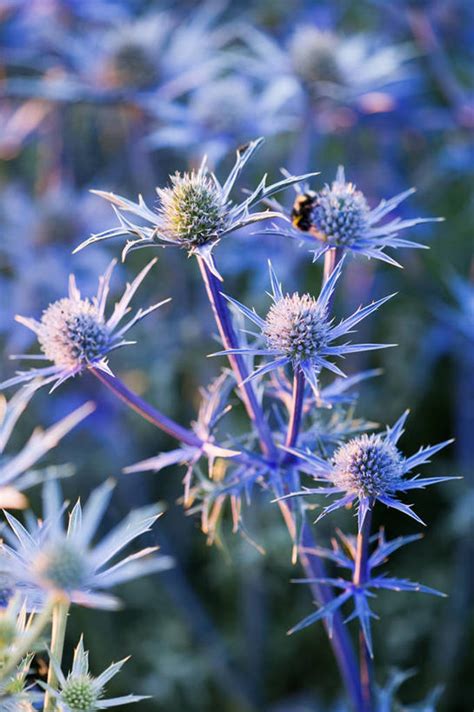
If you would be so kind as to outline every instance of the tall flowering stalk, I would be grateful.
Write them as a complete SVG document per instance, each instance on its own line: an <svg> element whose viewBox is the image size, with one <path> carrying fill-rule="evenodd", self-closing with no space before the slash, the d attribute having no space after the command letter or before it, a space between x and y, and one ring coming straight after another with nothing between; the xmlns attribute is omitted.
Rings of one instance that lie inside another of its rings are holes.
<svg viewBox="0 0 474 712"><path fill-rule="evenodd" d="M398 499L398 493L443 482L451 477L406 477L412 469L425 463L450 441L426 448L406 459L398 449L407 413L383 435L363 432L370 426L362 421L330 420L322 430L320 420L334 404L344 402L344 392L367 376L359 374L340 385L346 376L334 360L389 345L352 341L355 328L394 295L382 297L337 322L334 313L334 291L345 264L345 253L361 253L397 264L383 252L386 247L418 247L395 236L396 232L424 221L396 219L378 229L374 225L412 191L408 191L370 211L363 195L346 181L340 169L335 183L318 194L305 194L311 208L303 221L311 240L323 242L324 264L323 284L317 298L309 294L285 294L270 264L271 306L265 318L225 293L213 252L223 238L248 225L269 219L292 220L271 196L311 176L290 176L268 186L266 175L242 202L234 202L231 193L242 170L261 144L261 138L238 151L236 162L227 179L221 184L203 162L198 171L172 177L169 187L157 190L159 205L157 210L110 193L98 192L113 205L120 225L93 236L79 247L124 235L128 238L123 254L142 247L176 246L196 258L224 349L215 355L227 355L234 379L222 375L203 395L203 402L193 428L184 428L131 391L108 367L106 357L112 349L128 344L121 337L132 325L162 303L140 311L125 325L116 330L138 285L154 262L150 263L131 284L107 321L104 314L111 269L101 279L97 296L91 301L83 300L72 280L69 297L50 306L39 321L20 319L36 333L45 358L53 361L53 366L21 373L3 384L4 388L39 376L58 385L72 375L88 371L133 410L178 441L178 448L126 468L130 471L158 470L176 463L186 464L185 505L201 511L204 530L210 534L229 500L236 529L243 528L242 507L257 485L274 494L293 544L294 560L300 561L306 577L299 582L309 585L319 609L292 628L291 633L323 620L352 706L356 712L375 712L379 692L373 676L370 598L375 588L442 594L429 587L374 572L393 552L417 536L386 541L382 532L374 549L371 529L372 513L376 501L401 511L422 522L409 506ZM63 528L58 491L48 484L47 513L44 523L28 532L9 516L11 532L3 553L13 588L22 587L27 605L44 601L47 592L63 593L54 610L50 675L46 689L45 711L53 710L56 701L66 709L78 698L97 708L113 706L115 700L99 702L102 684L89 676L82 641L77 648L72 675L66 678L60 668L69 605L73 603L113 608L116 600L102 591L123 580L163 568L169 562L156 557L140 559L147 549L109 568L108 562L125 544L149 528L157 516L152 510L142 519L133 515L102 545L91 547L91 539L111 492L107 482L93 494L83 513L78 503L72 511L68 529ZM320 518L339 508L357 506L358 529L356 537L340 534L343 549L336 543L331 551L319 545L307 518L306 497L336 495L338 499L323 509ZM252 426L243 438L221 437L218 423L227 414L229 394L236 387ZM348 619L359 622L359 661L341 611L351 601L355 607ZM232 309L259 329L248 344L248 330L237 328ZM343 568L347 576L336 578L328 575L325 562ZM320 385L322 369L338 377L329 387ZM303 231L298 220L291 230L271 229L286 236ZM201 459L207 460L208 480L198 474ZM273 209L260 211L257 207L262 201ZM140 223L131 222L130 214L140 218ZM254 358L264 359L255 369ZM309 476L315 487L304 485Z"/></svg>

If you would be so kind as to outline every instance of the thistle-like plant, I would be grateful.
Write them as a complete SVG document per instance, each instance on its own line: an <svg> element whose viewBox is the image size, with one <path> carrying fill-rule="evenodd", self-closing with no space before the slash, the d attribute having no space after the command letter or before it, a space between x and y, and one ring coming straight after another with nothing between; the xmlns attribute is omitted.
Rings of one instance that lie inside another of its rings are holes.
<svg viewBox="0 0 474 712"><path fill-rule="evenodd" d="M318 191L311 191L308 184L302 186L294 185L297 195L309 194L312 205L309 217L309 228L302 230L296 226L283 230L279 228L267 230L271 234L281 234L310 245L315 260L337 247L340 251L380 260L395 266L402 267L394 258L386 253L387 248L411 248L428 249L425 245L399 237L399 233L423 223L441 222L444 218L412 218L404 219L397 217L387 221L383 220L405 200L415 192L414 187L387 199L382 199L375 208L371 208L364 194L352 183L346 181L344 168L339 166L335 180ZM282 209L275 201L270 201L275 210Z"/></svg>
<svg viewBox="0 0 474 712"><path fill-rule="evenodd" d="M62 712L92 712L137 702L148 699L146 696L130 695L112 698L104 698L106 684L120 672L128 658L112 664L97 677L93 677L89 671L89 653L84 648L82 636L74 652L72 667L67 676L63 674L60 663L54 655L50 655L50 664L54 668L59 685L57 689L45 683L40 683L45 690L47 690Z"/></svg>
<svg viewBox="0 0 474 712"><path fill-rule="evenodd" d="M410 411L406 411L392 427L387 427L385 434L375 433L369 434L365 433L341 445L334 453L331 459L327 460L311 452L292 447L287 450L297 457L299 465L302 471L310 474L322 487L307 488L293 495L300 496L319 494L324 495L342 495L338 500L323 509L319 519L340 508L344 508L357 502L359 531L361 529L368 511L372 509L376 501L398 510L422 524L425 524L412 509L410 505L405 504L397 498L398 494L411 490L424 488L431 485L458 478L447 476L420 478L418 473L411 477L407 477L415 468L430 462L430 458L453 441L452 439L427 447L422 447L413 456L405 457L396 445L404 432L404 425Z"/></svg>
<svg viewBox="0 0 474 712"><path fill-rule="evenodd" d="M0 573L4 581L4 587L12 592L20 591L25 598L29 609L39 609L51 594L60 595L70 602L93 608L116 609L120 603L117 598L105 592L114 586L141 576L169 568L172 564L170 557L155 554L157 547L149 547L120 560L114 564L110 563L128 544L151 528L160 515L160 509L156 505L133 511L98 543L93 545L92 540L108 506L114 486L113 482L107 481L92 492L84 508L77 502L70 513L67 528L63 521L64 506L57 481L47 481L43 489L43 518L38 521L31 517L27 529L17 519L7 513L6 517L9 526L4 533L5 542L0 545Z"/></svg>
<svg viewBox="0 0 474 712"><path fill-rule="evenodd" d="M165 188L157 188L159 206L157 211L148 208L142 197L136 203L115 194L102 191L93 192L112 203L119 220L119 226L91 236L78 247L76 251L94 243L120 236L127 236L127 243L122 253L123 257L131 250L149 246L173 246L185 249L191 255L195 254L203 259L211 272L218 278L222 279L215 266L212 251L222 238L246 226L272 218L284 217L282 213L268 210L251 212L257 204L314 173L297 177L287 177L279 182L268 185L266 174L256 188L241 202L232 202L231 193L243 169L264 141L260 138L238 150L235 164L224 183L220 183L215 175L209 172L204 158L198 171L171 176L171 185ZM137 225L123 215L129 213L138 216L146 225Z"/></svg>
<svg viewBox="0 0 474 712"><path fill-rule="evenodd" d="M332 343L352 332L354 326L376 310L394 295L390 295L360 309L350 316L336 324L330 312L331 299L337 282L342 272L343 260L341 260L324 285L317 299L308 294L284 294L271 265L269 266L270 274L272 304L265 319L227 295L227 300L260 330L255 345L246 347L225 350L212 355L238 354L252 356L262 356L272 359L252 373L248 379L255 379L273 370L290 365L295 373L302 372L313 390L317 398L320 399L319 373L324 368L340 376L345 375L337 365L333 363L332 357L343 357L347 354L387 347L391 345L370 343L360 344L344 343L339 345Z"/></svg>
<svg viewBox="0 0 474 712"><path fill-rule="evenodd" d="M115 305L111 315L107 319L105 312L111 277L116 261L112 261L106 272L100 277L97 294L92 300L82 297L73 275L69 276L69 296L54 302L43 312L40 320L21 316L16 317L17 321L33 331L37 337L42 353L38 355L22 354L12 358L52 362L53 365L18 372L16 376L0 384L2 389L41 377L44 384L54 382L53 390L66 381L89 368L93 368L112 375L107 359L108 354L115 350L135 343L124 338L127 332L146 316L171 300L166 299L147 308L139 308L135 315L124 324L119 324L130 311L130 303L138 288L155 263L157 259L153 259L126 288L122 297Z"/></svg>

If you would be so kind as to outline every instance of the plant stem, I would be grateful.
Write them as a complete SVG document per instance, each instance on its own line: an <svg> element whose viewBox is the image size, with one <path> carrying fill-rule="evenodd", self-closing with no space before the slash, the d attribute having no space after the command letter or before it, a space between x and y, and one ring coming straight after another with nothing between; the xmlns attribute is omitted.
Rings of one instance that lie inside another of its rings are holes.
<svg viewBox="0 0 474 712"><path fill-rule="evenodd" d="M362 527L357 537L356 557L353 581L356 586L363 586L367 580L369 572L367 563L369 554L370 535L372 516L372 508L367 513ZM360 679L364 704L363 708L364 712L372 712L373 708L373 668L371 656L362 629L359 633L360 661Z"/></svg>
<svg viewBox="0 0 474 712"><path fill-rule="evenodd" d="M153 424L160 429L179 441L193 447L202 447L203 441L191 431L184 428L173 420L163 414L130 390L119 378L111 376L95 368L90 368L91 373L120 399L145 419Z"/></svg>
<svg viewBox="0 0 474 712"><path fill-rule="evenodd" d="M50 620L56 598L51 596L47 601L42 611L36 615L32 625L28 628L19 645L10 654L7 662L4 667L0 669L0 679L6 678L16 667L19 662L30 652L46 626Z"/></svg>
<svg viewBox="0 0 474 712"><path fill-rule="evenodd" d="M250 382L242 383L249 375L244 359L240 354L227 356L238 381L242 399L248 414L255 426L259 435L262 449L265 455L273 459L278 460L278 452L273 441L272 435L253 388ZM198 256L198 263L225 350L238 347L238 340L234 330L230 313L226 302L221 293L221 285L215 276L209 269L204 261Z"/></svg>
<svg viewBox="0 0 474 712"><path fill-rule="evenodd" d="M58 664L61 665L63 653L68 614L70 605L69 600L61 599L55 603L53 610L52 625L51 648L51 656L54 657ZM46 691L44 702L44 712L53 712L56 706L55 700L51 694ZM54 668L50 661L47 681L49 686L56 689L58 682Z"/></svg>
<svg viewBox="0 0 474 712"><path fill-rule="evenodd" d="M337 610L333 617L332 633L330 640L349 697L356 712L363 712L361 692L355 657L350 638L344 625L340 614ZM243 358L238 355L229 355L229 361L238 381L241 395L249 416L256 426L260 438L262 451L271 458L279 459L273 438L261 406L257 399L251 382L242 383L249 375ZM221 287L216 277L212 274L203 260L198 257L199 265L219 331L225 348L238 348L238 340L233 327L227 304L220 291ZM309 555L308 551L316 546L311 529L305 521L302 528L298 551L301 563L308 578L326 577L324 566L318 557ZM287 442L290 446L296 442L301 422L304 390L304 374L295 374L294 390ZM295 521L287 502L279 500L280 510L291 537L294 542L297 536ZM315 584L309 585L317 600L325 603L332 599L332 593Z"/></svg>

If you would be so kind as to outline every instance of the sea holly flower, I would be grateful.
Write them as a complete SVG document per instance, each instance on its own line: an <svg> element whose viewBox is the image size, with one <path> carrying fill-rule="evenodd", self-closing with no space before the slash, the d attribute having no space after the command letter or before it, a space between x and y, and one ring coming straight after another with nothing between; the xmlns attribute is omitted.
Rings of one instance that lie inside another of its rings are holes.
<svg viewBox="0 0 474 712"><path fill-rule="evenodd" d="M27 679L30 672L30 666L33 655L29 655L19 664L15 672L0 681L0 708L2 712L34 712L38 709L36 704L42 700L43 695L29 688Z"/></svg>
<svg viewBox="0 0 474 712"><path fill-rule="evenodd" d="M305 176L295 177L291 176L268 186L266 174L256 188L240 203L234 203L229 196L243 169L264 141L261 137L238 150L235 164L224 183L220 183L214 174L210 173L204 158L198 171L172 176L170 187L156 189L160 203L157 211L149 209L140 195L138 203L105 191L92 191L112 203L120 223L118 227L93 235L78 247L77 251L93 243L124 235L129 237L123 252L123 258L131 250L149 246L175 246L186 250L188 254L201 256L214 275L221 279L213 260L212 251L222 238L253 223L260 222L269 218L284 218L282 212L266 211L250 212L257 204L299 181L304 180ZM124 216L126 212L137 216L147 224L139 226Z"/></svg>
<svg viewBox="0 0 474 712"><path fill-rule="evenodd" d="M360 530L367 514L376 501L398 510L422 524L425 524L412 509L410 505L405 504L397 498L397 494L458 478L449 476L421 478L417 474L407 479L407 475L414 469L429 462L431 457L454 440L450 439L433 446L423 447L412 456L405 457L397 446L398 442L404 431L404 427L409 411L406 411L392 427L387 427L385 433L363 434L350 440L338 448L330 460L326 460L307 450L291 448L287 450L299 459L301 470L309 474L319 483L324 483L322 487L304 489L288 496L325 495L343 495L323 510L318 520L335 510L358 502L358 521Z"/></svg>
<svg viewBox="0 0 474 712"><path fill-rule="evenodd" d="M285 236L310 244L315 260L329 250L335 248L386 262L397 267L401 266L396 260L384 251L388 248L411 248L428 249L425 245L399 237L400 232L423 223L442 222L444 218L415 218L409 219L395 218L385 223L383 219L415 191L414 187L387 200L383 199L375 208L371 209L363 193L352 183L346 181L344 168L339 165L335 181L316 192L310 190L308 184L302 186L294 185L298 197L306 196L309 203L307 221L300 223L305 229L296 228L295 221L292 228L281 230L277 227L266 232ZM283 208L274 200L269 203L275 211Z"/></svg>
<svg viewBox="0 0 474 712"><path fill-rule="evenodd" d="M326 619L330 622L334 613L346 603L352 601L354 605L354 612L345 620L348 622L354 619L358 619L370 654L373 658L373 650L371 628L371 619L377 617L370 608L369 600L375 597L374 591L385 590L419 592L445 597L444 594L432 588L407 580L379 574L376 569L386 561L389 556L401 547L420 539L421 535L404 536L391 540L386 540L382 529L377 536L377 546L368 558L367 564L368 576L364 583L354 583L354 577L356 566L356 539L339 532L340 543L333 538L332 549L317 546L313 552L320 557L332 562L347 573L351 574L350 578L343 577L333 578L298 579L295 583L308 583L313 582L336 588L340 593L328 603L321 607L314 613L308 616L290 630L290 634L306 627L317 621Z"/></svg>
<svg viewBox="0 0 474 712"><path fill-rule="evenodd" d="M293 83L295 97L308 98L313 101L323 98L339 102L359 104L360 108L374 111L394 108L390 95L380 90L407 77L405 65L413 54L413 50L407 45L381 45L366 33L345 37L335 32L306 24L296 28L285 47L281 46L268 35L246 24L242 33L242 39L251 50L252 56L246 63L250 71L261 78L280 78Z"/></svg>
<svg viewBox="0 0 474 712"><path fill-rule="evenodd" d="M86 403L52 426L45 431L37 430L33 433L22 449L15 454L6 454L5 449L19 418L23 413L35 392L41 386L41 382L34 381L18 391L9 401L0 396L0 506L5 509L14 508L21 508L26 506L26 500L21 492L47 477L60 477L70 473L70 467L66 465L41 469L32 469L36 462L51 449L71 430L94 410L93 403Z"/></svg>
<svg viewBox="0 0 474 712"><path fill-rule="evenodd" d="M82 636L74 652L72 668L67 676L63 674L60 664L52 654L50 660L56 674L59 684L59 689L54 688L47 684L40 681L40 685L49 692L61 712L94 712L148 699L146 696L129 695L113 698L104 698L105 686L115 675L119 673L128 658L112 664L97 677L93 677L89 671L88 652L84 650L83 639Z"/></svg>
<svg viewBox="0 0 474 712"><path fill-rule="evenodd" d="M133 511L98 543L91 544L97 529L107 509L114 486L109 480L92 492L84 508L77 502L70 513L67 528L63 523L64 504L61 499L59 486L56 481L46 481L43 491L43 518L37 522L31 515L26 528L17 519L6 513L8 528L4 530L4 542L0 547L0 574L7 590L20 591L27 601L29 608L35 608L42 605L50 592L62 594L73 603L95 608L114 609L118 607L118 600L104 591L116 585L141 576L169 568L173 561L167 556L151 556L158 547L146 548L111 565L111 561L132 541L150 529L160 515L159 509L155 506Z"/></svg>
<svg viewBox="0 0 474 712"><path fill-rule="evenodd" d="M20 316L16 317L17 321L33 331L37 336L40 347L43 353L39 355L24 354L12 357L16 359L33 359L39 361L51 361L54 365L17 372L16 376L0 384L0 390L39 377L44 377L44 383L54 382L53 390L70 378L92 367L113 375L108 365L107 355L116 349L135 343L124 339L125 334L136 324L149 314L171 300L167 299L144 309L140 307L135 315L124 324L120 324L130 310L130 302L138 288L155 263L157 259L153 259L126 288L122 297L115 305L111 315L107 319L105 312L111 277L116 261L112 261L105 273L99 279L97 295L91 299L82 297L73 275L70 276L68 297L53 302L43 313L40 320Z"/></svg>
<svg viewBox="0 0 474 712"><path fill-rule="evenodd" d="M357 310L354 314L335 325L329 311L331 298L342 270L343 260L341 260L323 287L317 299L308 294L284 294L271 265L269 266L272 291L270 295L273 302L265 319L229 296L225 298L260 330L255 345L243 348L229 349L211 355L242 354L252 356L262 356L272 359L258 368L248 378L254 379L272 371L290 365L294 372L301 369L319 401L320 395L318 379L320 371L324 368L344 377L340 368L331 361L332 357L342 357L350 353L387 347L391 345L373 344L358 344L346 343L334 346L334 341L352 332L354 326L376 310L394 295L390 295Z"/></svg>

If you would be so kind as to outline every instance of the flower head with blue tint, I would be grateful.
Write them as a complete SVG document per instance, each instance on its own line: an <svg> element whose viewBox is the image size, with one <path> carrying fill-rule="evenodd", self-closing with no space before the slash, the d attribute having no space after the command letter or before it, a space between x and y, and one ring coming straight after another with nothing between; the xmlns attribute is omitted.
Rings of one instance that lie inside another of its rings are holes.
<svg viewBox="0 0 474 712"><path fill-rule="evenodd" d="M149 246L173 246L185 249L190 255L195 254L201 257L216 277L221 278L214 264L212 251L222 238L248 225L274 217L284 218L283 213L266 210L262 212L251 212L252 208L260 202L296 183L305 177L288 177L269 186L265 175L256 188L241 203L234 203L229 196L244 167L263 142L261 138L238 150L236 162L225 182L221 184L214 174L210 173L204 159L198 171L176 175L171 178L171 185L163 189L157 188L159 206L157 212L148 208L140 195L138 204L108 192L94 191L100 196L112 203L121 225L92 236L78 247L76 251L90 244L119 236L130 237L123 252L124 257L131 250ZM131 213L142 219L147 225L135 225L123 213Z"/></svg>
<svg viewBox="0 0 474 712"><path fill-rule="evenodd" d="M26 506L26 500L21 492L48 477L58 477L68 474L71 468L67 465L42 469L33 468L39 459L51 449L57 445L59 440L93 411L94 407L92 403L86 403L45 431L36 430L20 451L15 454L8 454L4 452L18 420L26 408L37 389L41 386L41 382L34 382L21 389L8 401L0 396L0 506L5 509L16 508L22 508Z"/></svg>
<svg viewBox="0 0 474 712"><path fill-rule="evenodd" d="M340 446L329 461L309 452L291 447L288 451L297 456L302 465L302 470L312 475L318 481L326 485L319 488L307 488L295 495L321 494L326 495L343 495L332 504L324 508L319 519L331 512L358 502L358 511L359 529L361 528L367 513L377 501L408 515L420 523L425 524L414 512L410 505L406 505L397 498L397 494L416 489L422 489L428 486L457 478L448 476L421 478L416 474L410 478L406 477L414 469L429 462L431 457L454 440L448 440L433 446L423 447L415 454L406 458L398 448L398 442L404 431L404 425L408 415L407 410L392 427L387 427L385 434L363 434Z"/></svg>
<svg viewBox="0 0 474 712"><path fill-rule="evenodd" d="M38 709L37 704L44 698L42 694L34 691L28 687L28 676L30 673L30 668L32 657L31 655L25 658L17 667L16 671L10 675L7 675L4 679L0 680L0 710L3 712L34 712Z"/></svg>
<svg viewBox="0 0 474 712"><path fill-rule="evenodd" d="M337 282L342 272L343 260L341 260L323 287L317 299L308 294L284 294L270 264L271 295L272 303L265 319L232 298L226 297L231 304L259 328L260 334L254 346L226 350L213 355L238 354L269 357L271 361L258 368L249 378L254 379L276 369L291 365L294 372L301 369L319 401L320 397L318 378L323 367L341 376L346 375L332 362L332 357L342 357L346 354L382 348L389 346L380 344L358 344L346 343L334 346L334 341L352 332L354 326L376 310L394 295L388 296L358 310L349 317L335 324L330 312L329 305Z"/></svg>
<svg viewBox="0 0 474 712"><path fill-rule="evenodd" d="M60 687L56 689L44 683L40 683L49 693L63 712L94 712L136 702L147 699L146 696L129 695L113 698L104 698L105 686L121 669L126 662L128 658L112 664L96 678L89 673L89 665L88 652L84 650L82 636L74 652L72 668L67 676L63 674L61 667L55 657L51 655L51 664L54 668Z"/></svg>
<svg viewBox="0 0 474 712"><path fill-rule="evenodd" d="M35 333L43 354L34 356L28 354L12 357L18 359L34 359L40 361L52 361L53 365L21 372L14 377L0 384L1 389L40 377L44 377L44 383L54 382L54 389L68 379L92 367L106 372L112 375L106 358L109 353L119 348L135 343L124 339L125 334L144 317L170 300L164 300L145 309L141 308L124 324L120 324L130 310L130 302L141 283L157 260L152 260L138 275L132 283L128 284L122 297L115 305L110 318L105 317L106 302L110 287L110 281L115 262L111 263L104 275L100 277L97 295L93 299L83 298L71 274L69 285L69 296L52 303L43 313L40 320L18 316L17 320Z"/></svg>
<svg viewBox="0 0 474 712"><path fill-rule="evenodd" d="M31 517L27 529L12 515L6 514L9 527L4 533L4 542L0 548L0 574L7 590L18 591L25 597L29 608L35 608L42 605L49 593L60 593L73 603L95 608L117 608L118 600L104 591L124 582L148 574L166 569L173 565L170 557L153 555L157 547L146 548L111 565L111 561L131 542L144 533L149 531L159 516L159 510L155 505L132 512L97 544L93 545L92 541L108 507L114 484L108 481L92 492L84 508L77 502L70 513L67 528L63 521L64 506L57 481L47 481L43 490L43 520L37 521Z"/></svg>
<svg viewBox="0 0 474 712"><path fill-rule="evenodd" d="M375 597L374 591L387 590L425 593L440 596L446 595L434 589L411 581L380 574L376 569L385 562L389 556L403 546L419 539L420 535L400 537L392 540L386 540L382 529L377 537L377 546L369 556L367 563L368 573L367 580L362 583L354 583L357 550L355 537L346 536L339 531L340 542L333 538L332 549L317 546L314 553L320 557L332 562L338 567L351 574L351 578L342 577L336 578L298 579L296 583L316 582L322 585L336 588L340 593L329 603L321 607L314 613L308 616L290 630L290 634L321 620L331 620L333 613L351 600L354 605L354 612L345 620L348 622L354 619L358 619L370 654L373 658L373 649L371 627L371 619L378 618L370 608L369 600Z"/></svg>
<svg viewBox="0 0 474 712"><path fill-rule="evenodd" d="M406 45L382 45L367 34L345 37L335 32L306 24L296 28L286 47L282 47L268 35L250 26L245 26L243 38L252 53L248 66L257 76L283 79L293 83L295 96L307 96L313 101L322 98L348 103L357 103L359 99L368 93L378 91L406 77L406 62L414 52Z"/></svg>
<svg viewBox="0 0 474 712"><path fill-rule="evenodd" d="M158 103L152 106L152 110L158 122L158 126L147 139L147 145L156 149L174 147L181 150L186 147L200 155L204 152L208 158L211 166L217 165L225 156L231 147L245 143L249 137L259 135L272 136L293 130L297 120L288 94L283 91L275 92L272 82L262 88L247 77L231 75L198 86L190 95L185 105L182 101L171 103Z"/></svg>
<svg viewBox="0 0 474 712"><path fill-rule="evenodd" d="M385 223L383 219L416 190L412 188L386 200L381 200L377 207L371 209L363 193L352 183L346 181L344 168L340 165L333 183L316 192L310 191L308 186L295 186L299 198L307 196L311 203L307 219L304 223L293 220L294 229L286 230L275 229L275 234L281 234L310 244L315 260L332 248L338 248L342 251L348 251L356 255L361 254L400 267L399 263L384 251L388 248L426 248L425 245L399 237L399 233L422 223L439 222L444 218L417 218L409 219L395 218ZM275 201L270 201L275 210L282 208Z"/></svg>

